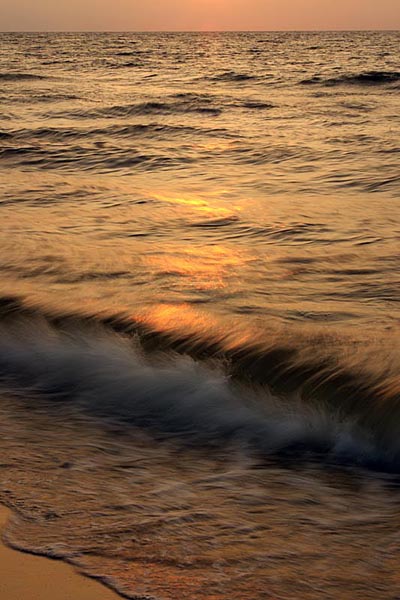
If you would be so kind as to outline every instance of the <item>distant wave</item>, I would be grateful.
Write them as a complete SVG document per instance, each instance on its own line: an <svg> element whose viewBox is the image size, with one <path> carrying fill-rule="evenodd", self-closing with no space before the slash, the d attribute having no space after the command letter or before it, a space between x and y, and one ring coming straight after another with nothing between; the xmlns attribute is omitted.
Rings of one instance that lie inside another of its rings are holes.
<svg viewBox="0 0 400 600"><path fill-rule="evenodd" d="M142 66L142 63L130 61L128 62L123 63L117 66L120 68L137 68Z"/></svg>
<svg viewBox="0 0 400 600"><path fill-rule="evenodd" d="M391 84L400 81L400 72L380 71L368 71L355 74L344 74L338 77L329 78L325 78L317 75L311 78L303 80L300 83L304 85L318 85L316 84L327 86L352 85L376 85Z"/></svg>
<svg viewBox="0 0 400 600"><path fill-rule="evenodd" d="M122 57L130 57L149 54L149 52L144 50L136 49L134 50L124 51L120 51L115 53L115 56Z"/></svg>
<svg viewBox="0 0 400 600"><path fill-rule="evenodd" d="M46 103L59 102L64 102L78 100L80 99L80 96L73 94L64 94L51 93L47 94L38 94L34 95L30 101L34 100L36 102Z"/></svg>
<svg viewBox="0 0 400 600"><path fill-rule="evenodd" d="M106 153L100 152L96 146L90 149L85 145L75 145L73 149L68 147L46 148L36 145L29 145L16 147L10 146L0 149L0 159L14 165L18 164L27 167L39 169L61 170L74 168L77 164L84 170L94 170L98 172L103 172L134 168L147 171L167 169L195 162L195 158L188 156L171 155L162 152L136 150L130 147L122 148L116 142L113 146L109 145Z"/></svg>
<svg viewBox="0 0 400 600"><path fill-rule="evenodd" d="M49 78L43 75L39 75L30 73L15 73L9 72L7 73L0 73L0 81L18 81L41 80Z"/></svg>
<svg viewBox="0 0 400 600"><path fill-rule="evenodd" d="M126 317L47 313L24 305L16 298L3 297L0 302L0 384L6 390L24 390L27 406L33 407L45 403L74 407L102 421L143 427L186 444L224 444L229 440L261 454L283 455L296 459L306 456L325 457L338 462L347 462L382 470L400 471L400 391L389 370L377 376L355 364L346 366L327 354L291 343L272 341L230 344L212 333L208 336L156 330L142 321Z"/></svg>
<svg viewBox="0 0 400 600"><path fill-rule="evenodd" d="M274 108L274 104L267 102L257 101L247 100L249 101L245 101L242 105L243 107L252 110L263 110L267 109Z"/></svg>
<svg viewBox="0 0 400 600"><path fill-rule="evenodd" d="M112 137L119 138L149 137L157 139L161 137L172 136L192 135L233 137L229 130L222 128L214 128L198 127L187 125L172 125L154 122L147 124L138 123L118 125L111 125L107 127L45 127L10 130L0 132L0 137L21 141L26 140L38 139L53 140L59 141L73 139L83 139L101 136L108 138Z"/></svg>
<svg viewBox="0 0 400 600"><path fill-rule="evenodd" d="M123 118L135 116L146 116L159 114L190 113L194 113L207 114L216 116L222 113L223 108L214 104L209 100L188 98L183 98L179 99L174 99L163 101L152 101L122 105L115 105L93 110L79 110L68 112L63 116L83 118Z"/></svg>
<svg viewBox="0 0 400 600"><path fill-rule="evenodd" d="M221 73L207 77L209 80L217 82L241 82L254 80L258 79L257 76L246 73L241 73L233 71L226 71Z"/></svg>
<svg viewBox="0 0 400 600"><path fill-rule="evenodd" d="M276 106L270 102L248 98L248 99L243 100L228 96L225 94L221 95L202 94L193 92L177 93L174 97L179 100L185 102L204 104L217 104L220 109L241 108L252 110L262 110L274 108Z"/></svg>

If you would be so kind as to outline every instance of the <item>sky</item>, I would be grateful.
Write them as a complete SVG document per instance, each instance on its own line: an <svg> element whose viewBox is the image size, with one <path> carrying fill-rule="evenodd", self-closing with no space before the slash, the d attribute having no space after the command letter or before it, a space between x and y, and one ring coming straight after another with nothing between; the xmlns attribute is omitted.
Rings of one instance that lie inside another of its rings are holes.
<svg viewBox="0 0 400 600"><path fill-rule="evenodd" d="M400 29L400 0L0 0L0 31L99 31L220 30L297 30Z"/></svg>

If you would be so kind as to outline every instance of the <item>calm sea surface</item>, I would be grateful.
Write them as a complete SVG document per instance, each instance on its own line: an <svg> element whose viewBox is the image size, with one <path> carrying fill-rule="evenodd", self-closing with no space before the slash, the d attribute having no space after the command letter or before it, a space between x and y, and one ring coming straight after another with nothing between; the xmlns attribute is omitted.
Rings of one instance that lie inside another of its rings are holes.
<svg viewBox="0 0 400 600"><path fill-rule="evenodd" d="M16 511L5 537L16 547L68 560L130 598L181 600L395 600L400 598L400 344L400 33L346 33L74 34L0 34L0 499Z"/></svg>

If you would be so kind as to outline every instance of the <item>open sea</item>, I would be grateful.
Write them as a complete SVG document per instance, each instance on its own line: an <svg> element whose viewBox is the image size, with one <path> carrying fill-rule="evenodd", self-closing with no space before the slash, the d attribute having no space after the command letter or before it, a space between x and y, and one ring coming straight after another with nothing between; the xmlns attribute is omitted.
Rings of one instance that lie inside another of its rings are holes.
<svg viewBox="0 0 400 600"><path fill-rule="evenodd" d="M15 511L4 538L16 548L65 560L133 600L400 600L400 32L325 33L230 33L0 34L0 500Z"/></svg>

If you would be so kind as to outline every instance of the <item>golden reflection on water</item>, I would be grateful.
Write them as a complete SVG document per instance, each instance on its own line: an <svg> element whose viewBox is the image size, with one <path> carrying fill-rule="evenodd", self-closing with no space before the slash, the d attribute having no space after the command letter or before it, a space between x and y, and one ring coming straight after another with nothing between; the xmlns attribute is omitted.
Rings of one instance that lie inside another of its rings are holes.
<svg viewBox="0 0 400 600"><path fill-rule="evenodd" d="M396 440L393 398L399 389L398 368L399 295L398 274L399 237L397 140L395 130L397 94L391 84L340 80L340 72L391 69L399 48L397 37L317 35L263 36L177 36L139 36L133 48L129 35L63 39L64 48L53 37L31 54L31 37L6 47L5 61L15 54L21 73L42 69L46 78L3 83L5 147L1 149L0 288L4 295L23 294L30 304L96 316L123 315L178 342L170 348L197 348L202 359L206 348L226 348L251 381L263 379L268 347L276 348L280 372L271 358L267 377L274 383L278 371L299 382L296 392L321 410L321 432L330 426L322 418L331 396L318 405L320 378L313 375L313 360L330 367L323 376L339 382L340 403L357 406L357 393L347 393L346 373L364 375L354 381L383 381L373 394L388 404L367 417ZM97 424L62 422L63 411L15 411L14 405L3 427L5 450L14 468L7 469L7 485L21 513L21 534L28 548L54 548L84 562L90 575L105 573L133 595L141 592L174 598L220 600L337 597L347 600L390 597L400 588L398 561L398 508L370 478L363 493L352 469L338 493L338 472L316 478L314 465L290 471L247 462L247 453L219 463L214 451L179 452L133 433L132 440L101 431ZM93 379L79 372L71 393L82 384L85 399L99 401ZM71 468L57 475L58 467L72 458ZM141 64L128 66L127 50ZM105 365L113 367L113 355L107 352ZM344 424L345 446L352 429ZM296 415L298 396L289 405ZM217 12L229 2L219 0ZM337 76L341 85L328 85ZM312 85L298 85L311 77ZM40 342L40 327L33 338Z"/></svg>
<svg viewBox="0 0 400 600"><path fill-rule="evenodd" d="M176 246L154 256L148 256L146 261L153 273L187 278L185 284L200 290L210 290L228 287L229 279L239 273L241 268L248 259L243 253L222 245L208 246L204 249L189 247L177 243Z"/></svg>
<svg viewBox="0 0 400 600"><path fill-rule="evenodd" d="M268 330L268 338L265 337L265 328L260 328L259 324L249 321L244 325L240 318L232 315L227 318L220 315L212 315L209 311L205 311L200 308L195 308L189 303L170 304L166 303L159 303L147 308L138 314L133 314L131 318L144 324L152 330L176 337L182 336L186 338L189 334L193 339L203 340L212 339L220 341L226 351L248 346L254 349L258 346L272 345L277 340L283 341L283 336L287 337L287 333L281 325L269 323Z"/></svg>
<svg viewBox="0 0 400 600"><path fill-rule="evenodd" d="M159 304L143 312L139 317L141 321L149 325L156 330L160 331L173 333L177 332L177 322L181 330L187 333L196 334L203 330L207 332L207 328L213 328L217 327L217 321L207 314L195 309L189 303L173 304L164 304ZM134 315L136 319L138 315Z"/></svg>
<svg viewBox="0 0 400 600"><path fill-rule="evenodd" d="M339 202L336 197L261 197L245 191L218 185L194 189L188 184L169 182L164 187L156 177L151 188L145 177L136 186L130 178L117 180L112 176L81 177L46 174L45 182L41 173L22 173L12 179L3 172L0 176L0 187L9 187L9 193L3 204L0 224L1 288L3 294L15 293L52 302L61 306L84 307L91 313L99 310L137 312L161 303L199 307L212 316L229 314L231 318L238 317L247 324L254 319L275 320L296 325L306 322L315 327L327 325L335 329L354 325L361 337L360 322L373 331L397 327L399 320L395 260L398 250L396 206L382 202L378 196L369 198L367 215L364 197L353 196L350 202ZM20 188L25 190L24 201L16 202Z"/></svg>
<svg viewBox="0 0 400 600"><path fill-rule="evenodd" d="M187 194L183 195L177 195L154 192L150 192L152 197L161 202L179 205L192 209L206 213L217 218L232 216L235 213L231 210L218 203L218 197L228 191L224 190L215 190L212 194L208 194L209 198L201 197L194 195ZM239 207L234 206L235 211L239 211Z"/></svg>
<svg viewBox="0 0 400 600"><path fill-rule="evenodd" d="M234 148L238 146L238 142L234 141L214 141L210 142L199 143L192 146L199 150L204 150L212 152L216 150L222 152L229 149Z"/></svg>

